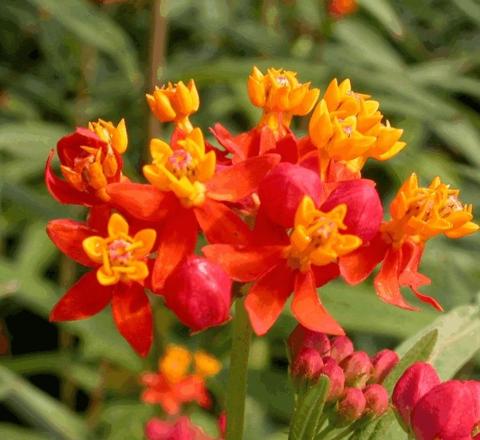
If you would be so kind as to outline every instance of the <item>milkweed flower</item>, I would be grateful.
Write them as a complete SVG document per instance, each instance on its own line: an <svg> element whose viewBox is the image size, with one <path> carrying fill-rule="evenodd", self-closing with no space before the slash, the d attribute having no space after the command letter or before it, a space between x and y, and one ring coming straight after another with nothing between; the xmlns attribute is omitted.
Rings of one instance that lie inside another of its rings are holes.
<svg viewBox="0 0 480 440"><path fill-rule="evenodd" d="M148 421L145 427L145 435L148 440L214 440L213 438L204 433L202 429L196 425L194 425L188 417L183 416L174 421L167 421L157 418L153 418Z"/></svg>
<svg viewBox="0 0 480 440"><path fill-rule="evenodd" d="M162 289L167 278L184 258L193 253L195 247L199 226L210 242L235 243L248 243L251 235L250 229L230 207L226 206L224 202L232 203L243 199L254 192L263 178L278 162L279 158L275 155L267 155L250 159L216 171L216 158L213 152L206 152L205 142L201 130L196 128L191 132L171 146L162 141L154 139L151 144L152 164L144 166L144 173L150 185L130 183L121 183L109 185L108 190L113 205L139 219L147 221L161 221L162 225L159 234L159 246L152 276L152 283L154 290L158 291Z"/></svg>
<svg viewBox="0 0 480 440"><path fill-rule="evenodd" d="M75 132L61 138L57 144L57 151L61 164L60 168L64 179L60 178L54 173L51 164L55 153L54 149L50 153L46 164L45 177L46 185L51 195L61 203L77 204L92 206L108 202L110 198L107 193L106 188L108 184L121 181L123 164L122 155L127 149L128 140L125 122L123 118L116 127L110 122L99 119L98 121L89 123L88 128L78 127Z"/></svg>
<svg viewBox="0 0 480 440"><path fill-rule="evenodd" d="M165 412L170 415L175 415L179 413L183 405L190 402L195 402L201 406L207 408L211 406L211 400L206 387L206 379L216 375L221 369L221 364L216 358L204 352L197 352L193 354L183 347L174 345L169 345L163 357L159 361L159 372L142 374L140 381L146 388L142 394L141 400L146 403L160 405Z"/></svg>
<svg viewBox="0 0 480 440"><path fill-rule="evenodd" d="M162 122L174 122L178 128L187 133L194 129L188 117L199 109L200 102L198 92L194 81L190 80L186 86L181 80L177 83L169 83L160 88L156 87L152 94L146 94L147 102L153 114Z"/></svg>
<svg viewBox="0 0 480 440"><path fill-rule="evenodd" d="M55 306L50 315L50 320L55 322L87 318L99 312L111 302L114 320L120 333L141 356L147 356L152 342L152 315L150 305L144 290L144 283L149 275L148 258L157 236L154 229L142 229L131 235L129 223L120 214L114 213L109 217L106 234L104 235L86 224L64 219L54 220L48 223L47 232L51 239L60 250L75 261L94 270L82 276L78 282L71 287Z"/></svg>

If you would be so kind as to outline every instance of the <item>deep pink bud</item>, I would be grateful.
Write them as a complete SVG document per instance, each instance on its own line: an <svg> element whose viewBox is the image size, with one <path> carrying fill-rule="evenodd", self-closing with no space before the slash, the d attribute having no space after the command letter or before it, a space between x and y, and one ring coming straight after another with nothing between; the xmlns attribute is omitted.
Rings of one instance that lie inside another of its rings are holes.
<svg viewBox="0 0 480 440"><path fill-rule="evenodd" d="M367 413L375 417L377 417L383 414L388 410L389 400L388 392L382 385L378 384L373 384L367 386L363 392L366 400L366 413Z"/></svg>
<svg viewBox="0 0 480 440"><path fill-rule="evenodd" d="M343 203L347 204L347 213L344 222L347 228L343 233L356 235L366 242L371 240L377 233L383 218L383 210L380 198L375 188L375 184L372 180L364 179L359 179L340 182L336 188L321 207L321 211L328 211Z"/></svg>
<svg viewBox="0 0 480 440"><path fill-rule="evenodd" d="M372 376L370 380L371 383L377 383L381 384L385 378L392 370L396 366L399 361L399 357L393 350L386 349L377 353L372 359L373 369Z"/></svg>
<svg viewBox="0 0 480 440"><path fill-rule="evenodd" d="M258 192L262 207L271 221L284 227L288 228L293 226L295 213L300 202L305 195L309 195L318 206L322 192L321 182L318 173L301 166L285 162L276 166L263 180L259 185Z"/></svg>
<svg viewBox="0 0 480 440"><path fill-rule="evenodd" d="M232 283L230 279L220 266L204 258L196 256L190 256L183 262L179 266L167 280L163 289L166 306L174 312L182 323L194 331L198 331L224 323L229 319L232 299L231 289Z"/></svg>
<svg viewBox="0 0 480 440"><path fill-rule="evenodd" d="M373 367L369 357L367 353L360 351L356 351L344 360L341 364L345 374L345 381L348 386L359 388L364 388L369 379L370 379Z"/></svg>
<svg viewBox="0 0 480 440"><path fill-rule="evenodd" d="M353 342L346 336L338 336L333 338L331 342L331 352L330 356L334 359L340 364L343 360L352 354L354 350Z"/></svg>
<svg viewBox="0 0 480 440"><path fill-rule="evenodd" d="M310 381L316 381L318 378L323 368L324 364L321 356L318 351L312 348L303 348L293 360L292 365L291 371L294 378L303 379Z"/></svg>
<svg viewBox="0 0 480 440"><path fill-rule="evenodd" d="M328 356L330 353L330 342L328 337L323 333L310 330L304 327L300 324L298 324L288 338L288 345L290 353L292 359L294 359L299 351L304 348L313 348L317 350L322 357Z"/></svg>
<svg viewBox="0 0 480 440"><path fill-rule="evenodd" d="M360 389L356 388L346 388L343 398L340 401L338 407L338 413L342 421L347 422L353 422L361 418L365 410L366 406L366 401L365 397L363 393Z"/></svg>
<svg viewBox="0 0 480 440"><path fill-rule="evenodd" d="M430 364L422 362L416 362L405 371L396 384L392 396L392 401L406 427L410 426L410 415L416 403L428 392L434 387L440 384L440 379L436 371Z"/></svg>
<svg viewBox="0 0 480 440"><path fill-rule="evenodd" d="M330 357L323 358L324 365L321 374L325 375L329 378L330 382L330 387L329 394L327 398L327 402L332 402L336 401L340 398L343 393L345 384L345 376L343 370L337 363L334 359Z"/></svg>
<svg viewBox="0 0 480 440"><path fill-rule="evenodd" d="M170 423L157 418L151 418L147 423L145 427L145 435L148 440L163 440L168 438L173 429L173 425Z"/></svg>
<svg viewBox="0 0 480 440"><path fill-rule="evenodd" d="M453 380L435 386L418 401L411 414L411 424L417 440L432 440L436 439L449 440L464 440L469 439L478 434L477 428L480 420L478 387L476 391L468 382Z"/></svg>

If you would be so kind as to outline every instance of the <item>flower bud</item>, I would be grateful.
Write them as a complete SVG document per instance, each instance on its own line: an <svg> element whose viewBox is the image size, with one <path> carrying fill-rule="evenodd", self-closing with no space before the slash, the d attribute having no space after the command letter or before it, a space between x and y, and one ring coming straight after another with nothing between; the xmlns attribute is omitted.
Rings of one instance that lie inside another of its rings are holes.
<svg viewBox="0 0 480 440"><path fill-rule="evenodd" d="M471 383L456 380L452 380L435 386L422 397L416 404L411 414L411 424L416 440L432 440L436 439L449 440L467 440L478 434L477 428L480 421L480 401L477 387L472 387Z"/></svg>
<svg viewBox="0 0 480 440"><path fill-rule="evenodd" d="M331 342L331 356L339 365L342 361L353 353L354 349L352 341L346 336L338 336L333 338Z"/></svg>
<svg viewBox="0 0 480 440"><path fill-rule="evenodd" d="M344 373L342 369L333 358L329 357L323 358L324 366L320 374L327 376L330 382L330 388L329 393L327 397L327 402L335 402L340 398L343 393L345 384L345 377Z"/></svg>
<svg viewBox="0 0 480 440"><path fill-rule="evenodd" d="M284 227L289 228L293 226L295 214L299 204L305 195L310 196L318 207L322 192L321 182L318 173L298 165L285 162L276 166L263 180L260 184L258 192L262 206L266 214L271 221Z"/></svg>
<svg viewBox="0 0 480 440"><path fill-rule="evenodd" d="M296 379L305 379L308 381L316 381L318 378L323 368L324 364L322 360L321 355L315 349L311 348L303 348L293 360L292 365L292 376Z"/></svg>
<svg viewBox="0 0 480 440"><path fill-rule="evenodd" d="M330 341L326 334L310 330L300 324L298 324L288 338L288 345L291 357L291 360L295 358L301 349L306 348L312 348L318 351L322 358L330 354Z"/></svg>
<svg viewBox="0 0 480 440"><path fill-rule="evenodd" d="M232 299L230 279L220 266L204 258L194 256L190 256L180 264L171 276L166 281L163 293L167 307L171 309L182 323L194 331L200 331L210 327L222 324L229 319Z"/></svg>
<svg viewBox="0 0 480 440"><path fill-rule="evenodd" d="M372 375L370 381L372 383L377 383L381 384L385 378L399 362L399 357L395 352L391 350L386 349L379 352L372 358L373 370Z"/></svg>
<svg viewBox="0 0 480 440"><path fill-rule="evenodd" d="M148 440L163 440L169 437L173 427L170 423L164 421L157 418L151 418L147 423L145 427L145 435Z"/></svg>
<svg viewBox="0 0 480 440"><path fill-rule="evenodd" d="M345 380L347 385L353 387L360 388L360 389L364 388L371 375L373 367L368 354L364 352L359 351L352 354L344 360L341 364L345 374Z"/></svg>
<svg viewBox="0 0 480 440"><path fill-rule="evenodd" d="M380 416L388 410L389 398L387 391L382 385L376 384L368 385L363 392L366 400L366 413L374 417Z"/></svg>
<svg viewBox="0 0 480 440"><path fill-rule="evenodd" d="M363 393L360 389L356 388L346 388L343 398L340 401L338 407L338 414L342 422L351 423L361 418L365 410L366 406L366 401L365 397Z"/></svg>
<svg viewBox="0 0 480 440"><path fill-rule="evenodd" d="M395 386L392 396L392 401L405 427L410 426L410 415L416 403L428 392L434 387L440 384L440 379L436 371L430 364L422 362L416 362L407 369L400 378Z"/></svg>

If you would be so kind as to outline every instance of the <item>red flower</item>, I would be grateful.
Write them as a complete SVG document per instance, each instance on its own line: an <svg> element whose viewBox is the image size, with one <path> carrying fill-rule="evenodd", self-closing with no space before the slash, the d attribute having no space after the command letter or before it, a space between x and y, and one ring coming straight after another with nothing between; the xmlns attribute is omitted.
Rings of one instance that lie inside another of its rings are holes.
<svg viewBox="0 0 480 440"><path fill-rule="evenodd" d="M50 314L50 321L77 320L87 318L99 312L111 302L114 320L120 333L142 357L148 354L152 341L152 317L150 305L144 290L143 284L149 274L147 258L155 242L156 232L152 229L143 229L129 236L129 226L125 219L118 214L113 214L108 221L108 232L106 237L102 236L102 231L85 224L70 220L61 219L48 222L47 233L58 248L69 257L81 264L94 269L81 277L58 302Z"/></svg>
<svg viewBox="0 0 480 440"><path fill-rule="evenodd" d="M246 224L230 209L222 202L237 202L254 192L267 172L276 165L279 159L275 154L249 159L215 173L215 155L213 151L206 152L203 136L198 127L171 147L167 144L157 139L152 140L151 147L153 163L144 167L144 174L152 185L128 183L120 183L109 185L108 192L115 206L142 220L163 222L159 237L160 245L157 251L157 257L152 276L152 285L155 290L160 290L168 277L182 260L188 255L192 254L196 244L198 227L202 229L210 243L246 243L250 241L251 233Z"/></svg>
<svg viewBox="0 0 480 440"><path fill-rule="evenodd" d="M352 186L358 197L351 197L346 188L337 194L333 193L318 210L310 197L305 196L299 206L295 216L295 226L288 237L284 231L273 238L269 245L247 245L215 244L204 247L203 251L208 258L219 263L234 280L243 282L256 281L247 295L245 303L253 329L259 335L265 334L277 319L290 293L294 291L292 306L293 313L300 323L311 330L338 335L344 334L343 330L329 314L319 300L315 289L337 277L339 273L338 267L343 257L360 246L363 240L369 240L372 232L371 223L380 225L382 209L379 198L371 183L364 180L355 182ZM371 214L359 216L355 203L360 203ZM335 202L335 207L328 211L322 207L326 204L331 204L332 198ZM267 226L257 232L271 234L272 228ZM341 185L350 185L348 181ZM278 197L278 193L271 196Z"/></svg>
<svg viewBox="0 0 480 440"><path fill-rule="evenodd" d="M149 420L145 427L145 435L148 440L213 440L212 438L205 434L201 428L193 424L188 417L184 416L178 419L174 422L166 421L157 418L153 418Z"/></svg>

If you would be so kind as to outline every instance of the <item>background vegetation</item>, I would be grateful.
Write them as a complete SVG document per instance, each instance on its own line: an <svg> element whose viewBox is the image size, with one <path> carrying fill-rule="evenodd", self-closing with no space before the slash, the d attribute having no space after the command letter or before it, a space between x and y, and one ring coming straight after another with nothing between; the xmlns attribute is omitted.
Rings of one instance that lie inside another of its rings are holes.
<svg viewBox="0 0 480 440"><path fill-rule="evenodd" d="M233 130L244 130L257 122L258 114L248 101L245 82L252 65L282 67L298 71L301 79L311 81L324 90L331 78L351 78L355 90L372 94L394 125L404 128L408 147L398 157L384 164L369 165L366 172L380 181L381 194L388 200L411 170L416 170L424 183L438 174L462 190L462 199L478 205L480 177L480 4L475 0L361 0L358 13L338 21L329 20L322 0L166 0L160 1L136 0L119 2L76 0L1 0L0 5L0 370L0 438L30 440L58 438L77 440L89 437L107 439L142 439L143 424L156 410L139 402L138 373L155 366L155 357L142 362L115 332L109 311L86 321L56 326L48 323L47 316L54 303L80 270L59 255L44 233L46 220L65 216L82 217L82 209L57 205L48 195L41 180L47 153L61 135L97 117L115 121L125 116L130 139L126 174L137 174L150 136L169 134L150 120L144 95L158 81L195 78L203 104L194 121L205 129L218 120ZM475 359L461 368L480 346L480 313L475 301L480 280L479 255L480 235L458 241L436 240L429 244L422 268L434 281L425 291L438 297L447 310L469 303L448 316L443 335L442 375L478 377ZM281 439L288 422L291 403L283 341L293 327L293 319L286 313L267 337L254 339L251 358L246 439ZM392 348L432 322L438 315L423 305L420 314L400 311L378 301L369 282L353 290L337 282L322 290L326 305L352 335L358 347L373 353L377 348ZM213 352L228 365L229 325L191 338L162 307L158 307L159 331L173 341ZM192 407L192 418L215 433L215 416ZM225 370L212 384L217 415L221 408Z"/></svg>

